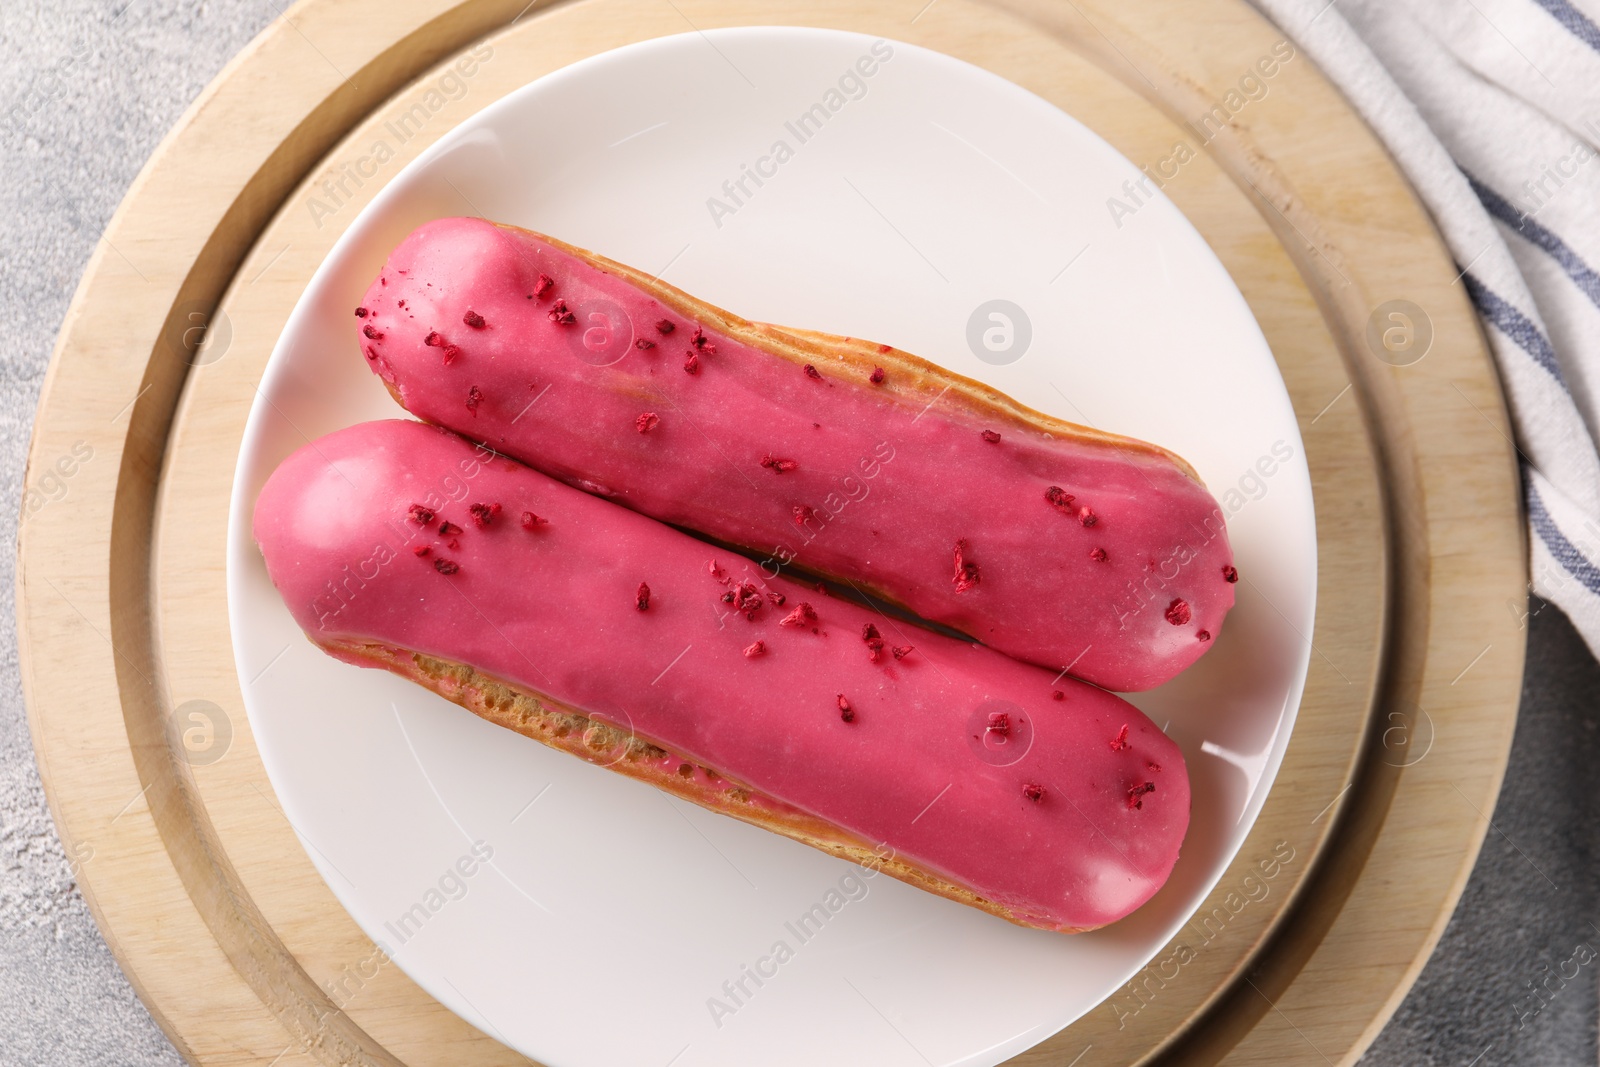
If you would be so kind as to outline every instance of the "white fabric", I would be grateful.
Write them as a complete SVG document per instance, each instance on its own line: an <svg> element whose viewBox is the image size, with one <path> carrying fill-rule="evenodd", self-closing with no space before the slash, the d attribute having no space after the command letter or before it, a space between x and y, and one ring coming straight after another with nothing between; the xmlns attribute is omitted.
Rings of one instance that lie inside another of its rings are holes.
<svg viewBox="0 0 1600 1067"><path fill-rule="evenodd" d="M1522 464L1529 522L1533 591L1565 610L1594 652L1600 655L1600 463L1594 443L1600 424L1600 0L1254 0L1340 89L1384 141L1436 220L1481 317L1506 391Z"/></svg>

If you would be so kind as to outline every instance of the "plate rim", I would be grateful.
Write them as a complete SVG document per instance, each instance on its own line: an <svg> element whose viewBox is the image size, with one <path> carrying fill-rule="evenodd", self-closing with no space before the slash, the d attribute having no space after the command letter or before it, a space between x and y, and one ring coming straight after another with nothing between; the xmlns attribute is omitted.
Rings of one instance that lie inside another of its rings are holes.
<svg viewBox="0 0 1600 1067"><path fill-rule="evenodd" d="M323 834L315 848L308 845L304 798L283 795L284 786L301 779L269 738L262 697L243 683L248 677L250 627L241 623L256 598L245 593L243 569L260 562L248 529L256 493L272 461L259 455L274 415L282 416L283 390L296 380L295 372L327 360L323 353L301 354L313 304L345 261L358 257L383 218L455 148L487 130L506 137L505 126L549 96L596 78L625 78L637 62L694 49L702 39L721 52L751 41L758 47L782 47L796 41L823 49L848 42L866 45L884 38L849 30L810 26L748 25L652 37L593 54L524 83L457 124L394 174L351 220L312 275L273 346L246 423L237 458L229 507L227 564L228 614L245 706L264 766L286 813L297 812L296 833L331 892L368 936L381 941L356 888L348 885L325 850L338 850ZM1292 735L1309 668L1310 645L1296 649L1262 773L1230 832L1233 838L1209 863L1209 873L1193 891L1192 906L1176 910L1135 955L1105 980L1106 991L1075 1010L1035 1023L1026 1030L950 1062L954 1065L1000 1063L1070 1026L1145 968L1196 914L1237 857L1264 806ZM1317 530L1311 474L1281 368L1247 301L1212 248L1182 210L1162 196L1171 216L1156 216L1164 226L1160 239L1190 243L1208 275L1189 282L1211 301L1228 301L1250 334L1237 340L1264 362L1263 387L1293 436L1293 492L1305 494L1306 542L1296 548L1310 568L1304 608L1288 624L1313 638L1317 603ZM1077 117L1000 75L941 52L898 39L888 39L941 80L960 78L964 87L1014 114L1052 124L1051 134L1080 138L1135 173L1136 165ZM540 1054L535 1031L510 1033L494 1025L433 963L393 959L425 991L470 1022L536 1057ZM395 417L412 417L396 406Z"/></svg>

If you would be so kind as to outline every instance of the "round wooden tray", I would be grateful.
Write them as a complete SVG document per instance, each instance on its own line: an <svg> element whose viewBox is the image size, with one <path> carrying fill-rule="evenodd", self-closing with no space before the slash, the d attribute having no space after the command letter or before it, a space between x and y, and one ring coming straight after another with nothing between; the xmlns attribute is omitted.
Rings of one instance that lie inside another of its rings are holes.
<svg viewBox="0 0 1600 1067"><path fill-rule="evenodd" d="M1025 1064L1353 1062L1412 982L1451 914L1486 829L1509 749L1521 673L1525 559L1514 453L1493 367L1451 260L1412 193L1372 135L1306 59L1240 0L1117 3L1113 0L927 0L803 3L798 0L579 0L569 3L304 0L236 59L173 132L134 185L92 262L64 325L39 411L27 484L52 467L67 491L27 513L21 534L18 599L24 682L41 773L82 889L123 968L174 1043L194 1063L485 1065L528 1062L442 1008L382 956L331 896L277 805L250 735L228 636L223 543L234 462L255 386L289 310L336 237L389 176L457 122L533 78L605 49L664 34L728 25L789 24L847 28L928 46L990 69L1057 103L1158 177L1232 272L1276 353L1299 418L1318 503L1319 602L1308 686L1283 769L1249 840L1201 912L1139 977L1079 1022L1011 1062ZM1380 304L1408 300L1419 338L1399 355L1380 344Z"/></svg>

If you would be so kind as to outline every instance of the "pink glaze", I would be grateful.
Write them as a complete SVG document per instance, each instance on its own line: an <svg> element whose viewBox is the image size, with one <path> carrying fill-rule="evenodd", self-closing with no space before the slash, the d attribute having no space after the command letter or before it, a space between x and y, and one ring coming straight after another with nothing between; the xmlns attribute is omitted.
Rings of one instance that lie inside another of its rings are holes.
<svg viewBox="0 0 1600 1067"><path fill-rule="evenodd" d="M318 643L371 641L461 662L582 710L732 777L1011 908L1036 925L1070 929L1098 926L1128 914L1161 887L1176 860L1189 817L1189 784L1180 750L1136 709L1117 696L1005 657L988 648L936 634L785 579L763 580L755 563L547 477L444 430L411 421L360 424L305 446L280 465L257 498L253 528L273 580L300 626ZM721 598L753 585L748 617ZM862 629L876 625L886 645L875 661ZM472 504L502 505L482 528L473 521ZM818 616L812 625L784 625L803 603ZM987 730L991 713L1008 715L1007 741ZM435 512L426 527L409 516L415 503ZM649 585L648 607L638 610L640 583ZM524 511L548 521L524 529ZM447 575L435 567L441 557L459 568ZM764 654L744 654L758 640Z"/></svg>
<svg viewBox="0 0 1600 1067"><path fill-rule="evenodd" d="M1061 438L987 418L894 370L878 385L860 368L819 360L814 377L787 360L707 330L712 352L691 343L697 326L630 283L530 235L471 218L445 218L420 226L394 252L362 303L361 350L412 413L486 443L564 481L657 518L769 556L769 574L785 563L858 583L1010 655L1120 690L1143 690L1169 680L1209 648L1234 600L1230 551L1217 501L1167 456L1154 450ZM960 540L978 581L958 581L954 547ZM1074 498L1063 508L1045 499L1051 485ZM551 320L559 299L573 321Z"/></svg>

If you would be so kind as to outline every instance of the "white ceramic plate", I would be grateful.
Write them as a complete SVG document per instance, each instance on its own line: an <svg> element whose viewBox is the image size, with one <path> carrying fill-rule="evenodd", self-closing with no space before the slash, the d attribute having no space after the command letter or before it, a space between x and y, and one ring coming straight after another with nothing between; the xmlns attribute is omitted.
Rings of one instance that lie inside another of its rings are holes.
<svg viewBox="0 0 1600 1067"><path fill-rule="evenodd" d="M281 803L320 872L359 924L427 991L486 1032L553 1067L863 1064L993 1065L1047 1037L1109 997L1179 930L1234 856L1262 804L1288 738L1309 660L1316 568L1312 497L1295 418L1266 342L1223 267L1184 217L1159 194L1136 205L1124 189L1140 172L1088 129L1039 98L981 69L909 45L814 29L747 28L661 38L594 57L543 78L475 115L393 179L339 241L295 309L272 357L245 435L232 504L228 585L237 664L252 728ZM252 502L272 467L309 437L399 412L357 353L350 313L391 248L418 223L444 214L476 214L537 229L639 266L743 316L887 341L993 385L1041 411L1159 442L1188 457L1224 504L1242 575L1238 604L1210 655L1169 685L1134 699L1184 746L1194 783L1193 823L1171 883L1134 917L1077 938L1022 929L881 877L863 882L845 862L682 802L488 724L408 682L326 658L301 635L271 585L249 534ZM842 887L829 923L802 943L788 924ZM981 335L1003 348L1008 324L974 312L991 300L1010 301L1011 350L991 353ZM1108 197L1137 208L1113 217Z"/></svg>

